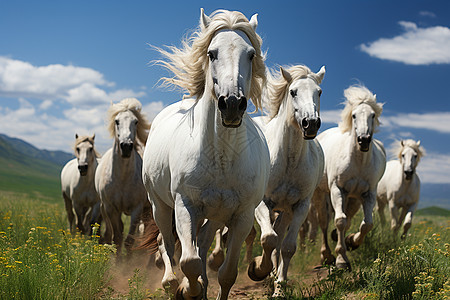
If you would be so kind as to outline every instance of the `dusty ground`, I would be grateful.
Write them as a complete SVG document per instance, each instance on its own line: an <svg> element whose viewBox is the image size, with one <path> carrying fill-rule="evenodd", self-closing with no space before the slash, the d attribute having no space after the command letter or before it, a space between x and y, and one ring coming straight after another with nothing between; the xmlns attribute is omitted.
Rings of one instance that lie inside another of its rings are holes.
<svg viewBox="0 0 450 300"><path fill-rule="evenodd" d="M109 295L104 296L108 298L120 298L129 294L130 290L129 285L129 279L133 277L136 269L139 269L139 276L142 281L142 290L146 290L152 294L162 295L161 286L161 279L163 275L163 271L158 269L154 264L148 264L148 256L144 255L135 255L131 260L121 259L123 260L116 264L110 269L109 275L111 278L108 285L112 288ZM267 299L270 284L268 281L254 282L248 277L246 269L241 269L238 276L237 280L230 293L230 299ZM319 278L325 278L327 275L327 270L321 269L316 269L312 266L300 275L293 272L289 275L295 282L301 276L301 284L311 286ZM215 299L219 289L216 272L208 270L209 285L208 290L208 299ZM178 270L177 274L180 274Z"/></svg>

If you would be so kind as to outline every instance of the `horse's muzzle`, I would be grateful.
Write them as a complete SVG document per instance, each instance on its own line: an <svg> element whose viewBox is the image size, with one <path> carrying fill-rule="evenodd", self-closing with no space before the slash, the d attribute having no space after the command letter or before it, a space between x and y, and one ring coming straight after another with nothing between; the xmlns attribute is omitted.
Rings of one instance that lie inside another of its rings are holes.
<svg viewBox="0 0 450 300"><path fill-rule="evenodd" d="M368 135L364 134L357 137L357 141L359 146L360 151L365 152L366 152L370 149L369 148L372 138L372 136L367 134Z"/></svg>
<svg viewBox="0 0 450 300"><path fill-rule="evenodd" d="M411 180L414 173L414 171L412 170L406 170L408 171L404 171L405 176L406 180Z"/></svg>
<svg viewBox="0 0 450 300"><path fill-rule="evenodd" d="M321 125L321 119L319 118L303 118L301 121L301 127L303 134L303 138L306 140L310 140L315 138L319 129Z"/></svg>
<svg viewBox="0 0 450 300"><path fill-rule="evenodd" d="M121 154L123 158L129 158L131 155L133 148L133 143L131 142L123 142L121 143L120 144Z"/></svg>
<svg viewBox="0 0 450 300"><path fill-rule="evenodd" d="M86 164L82 165L78 165L78 169L79 171L81 176L83 176L87 175L88 167L88 165Z"/></svg>
<svg viewBox="0 0 450 300"><path fill-rule="evenodd" d="M236 128L240 126L242 122L243 115L247 108L247 101L246 97L242 96L243 97L237 97L232 95L227 97L224 96L220 96L218 102L218 107L221 113L222 123L224 127L232 128Z"/></svg>

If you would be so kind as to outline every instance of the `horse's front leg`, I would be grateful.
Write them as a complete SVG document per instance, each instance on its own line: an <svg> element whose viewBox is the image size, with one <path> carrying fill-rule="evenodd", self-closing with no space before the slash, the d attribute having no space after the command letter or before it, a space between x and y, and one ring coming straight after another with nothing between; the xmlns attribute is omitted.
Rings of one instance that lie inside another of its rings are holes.
<svg viewBox="0 0 450 300"><path fill-rule="evenodd" d="M331 186L330 190L331 202L335 212L335 224L337 231L337 244L335 250L337 255L336 260L336 267L344 269L351 269L350 263L348 258L346 254L347 250L345 242L345 233L347 226L347 217L344 212L345 202L348 200L343 190L334 182Z"/></svg>
<svg viewBox="0 0 450 300"><path fill-rule="evenodd" d="M406 235L411 226L412 222L413 215L417 206L417 202L408 207L405 219L403 225L403 232L401 237L402 239L406 238ZM406 209L405 210L406 212Z"/></svg>
<svg viewBox="0 0 450 300"><path fill-rule="evenodd" d="M131 251L133 245L135 240L134 236L135 236L137 226L142 218L143 214L143 204L139 204L139 205L135 207L131 214L129 231L124 243L125 248L127 252L127 256L130 257L132 252Z"/></svg>
<svg viewBox="0 0 450 300"><path fill-rule="evenodd" d="M335 263L335 258L332 254L328 242L328 227L330 219L331 213L331 207L330 197L328 193L316 187L312 200L315 210L316 214L316 218L318 222L319 227L321 228L322 234L321 257L321 264L331 265ZM314 214L314 210L310 210L310 214L312 211Z"/></svg>
<svg viewBox="0 0 450 300"><path fill-rule="evenodd" d="M272 251L276 248L278 240L278 236L272 227L271 218L271 208L269 208L265 201L261 201L255 211L255 216L257 221L260 226L261 230L261 243L263 250L262 255L254 258L250 263L248 267L248 275L252 280L256 281L260 281L267 277L273 268L273 264L271 259Z"/></svg>
<svg viewBox="0 0 450 300"><path fill-rule="evenodd" d="M75 221L75 216L73 212L73 208L72 201L66 194L65 192L61 193L63 194L64 201L69 223L69 229L72 235L76 233L75 227L75 224L74 219Z"/></svg>
<svg viewBox="0 0 450 300"><path fill-rule="evenodd" d="M370 190L363 194L363 209L364 217L362 221L358 232L347 237L347 242L352 248L356 248L360 246L363 242L365 237L368 233L373 227L373 211L375 206L376 200L376 190Z"/></svg>
<svg viewBox="0 0 450 300"><path fill-rule="evenodd" d="M252 209L237 215L235 215L228 225L229 231L226 244L227 251L224 263L223 263L218 272L218 279L220 286L219 295L218 293L217 299L227 299L231 288L236 280L238 272L238 265L240 254L240 250L245 239L249 234L253 225L254 217L254 210Z"/></svg>
<svg viewBox="0 0 450 300"><path fill-rule="evenodd" d="M183 273L186 277L180 285L176 293L176 297L181 297L184 299L192 299L201 298L203 295L202 290L203 290L201 282L199 278L203 271L202 261L198 253L196 237L197 237L197 228L199 220L196 209L192 205L190 199L184 198L178 194L175 200L175 207L176 229L179 239L180 239L182 252L180 260L180 266Z"/></svg>
<svg viewBox="0 0 450 300"><path fill-rule="evenodd" d="M275 284L275 290L274 297L283 296L279 283L287 280L287 274L290 261L293 255L295 254L297 246L297 238L300 228L305 221L307 217L310 206L311 200L311 196L306 199L304 199L296 203L292 208L292 215L289 216L289 228L286 236L283 241L281 248L281 259L277 274L277 281Z"/></svg>

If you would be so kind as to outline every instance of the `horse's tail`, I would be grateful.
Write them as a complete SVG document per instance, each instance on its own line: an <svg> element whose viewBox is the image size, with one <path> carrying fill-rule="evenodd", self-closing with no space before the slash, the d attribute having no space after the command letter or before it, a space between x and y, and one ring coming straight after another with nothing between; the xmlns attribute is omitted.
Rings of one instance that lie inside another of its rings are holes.
<svg viewBox="0 0 450 300"><path fill-rule="evenodd" d="M144 209L143 217L142 218L144 225L144 231L142 235L137 238L138 246L134 247L134 250L138 250L145 249L149 251L151 255L152 254L157 252L159 248L157 239L160 232L153 217L151 208L147 208L149 209Z"/></svg>

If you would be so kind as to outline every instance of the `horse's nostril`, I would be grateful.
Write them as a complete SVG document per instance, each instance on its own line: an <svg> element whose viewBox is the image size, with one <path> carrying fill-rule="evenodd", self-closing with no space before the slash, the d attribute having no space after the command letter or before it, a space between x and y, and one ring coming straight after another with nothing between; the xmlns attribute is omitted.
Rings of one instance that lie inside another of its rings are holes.
<svg viewBox="0 0 450 300"><path fill-rule="evenodd" d="M310 124L308 119L307 118L303 118L301 122L303 128L306 129L308 128Z"/></svg>
<svg viewBox="0 0 450 300"><path fill-rule="evenodd" d="M225 100L225 96L220 96L219 99L218 104L218 108L221 110L225 110L227 107Z"/></svg>
<svg viewBox="0 0 450 300"><path fill-rule="evenodd" d="M240 99L239 110L243 111L246 110L247 106L247 101L245 97L241 97Z"/></svg>

